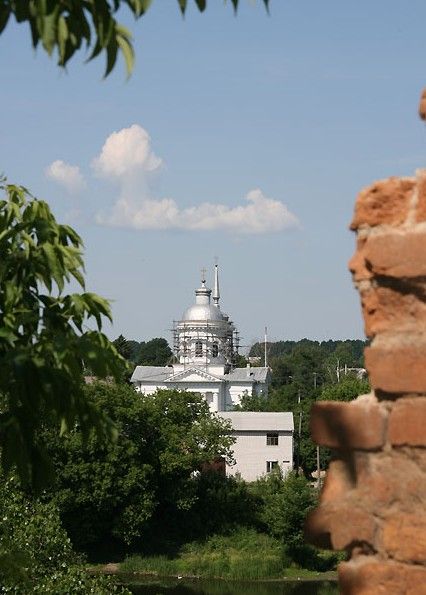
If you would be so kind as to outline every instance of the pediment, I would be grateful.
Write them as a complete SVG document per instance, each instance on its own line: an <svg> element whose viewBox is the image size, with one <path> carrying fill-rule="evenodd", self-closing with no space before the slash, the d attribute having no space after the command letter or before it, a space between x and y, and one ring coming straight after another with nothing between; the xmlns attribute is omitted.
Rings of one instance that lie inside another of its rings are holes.
<svg viewBox="0 0 426 595"><path fill-rule="evenodd" d="M222 379L209 373L204 370L198 368L192 367L177 373L166 380L166 383L183 382L221 382Z"/></svg>

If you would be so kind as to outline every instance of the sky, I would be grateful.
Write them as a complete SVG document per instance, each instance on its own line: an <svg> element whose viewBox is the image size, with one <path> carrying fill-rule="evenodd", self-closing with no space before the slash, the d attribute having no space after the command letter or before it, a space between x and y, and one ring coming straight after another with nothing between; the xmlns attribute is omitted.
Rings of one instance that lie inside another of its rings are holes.
<svg viewBox="0 0 426 595"><path fill-rule="evenodd" d="M223 310L235 321L245 346L260 338L266 325L271 340L310 338L320 340L364 337L359 301L346 265L354 249L354 236L348 229L357 193L372 181L394 175L411 175L426 164L425 130L416 113L420 92L426 84L426 4L420 1L380 0L369 2L271 0L269 17L260 1L243 0L236 18L229 3L211 1L202 15L191 5L184 20L173 0L155 0L149 12L136 23L123 11L119 17L134 33L137 65L128 81L122 61L107 79L103 79L104 59L85 64L85 53L75 56L65 72L40 50L33 51L27 26L11 23L0 37L0 168L10 182L23 184L50 204L59 221L70 223L84 238L87 288L112 300L114 325L104 327L109 336L145 340L159 335L170 339L170 326L193 301L193 292L200 283L200 270L206 266L211 285L215 258L219 261Z"/></svg>

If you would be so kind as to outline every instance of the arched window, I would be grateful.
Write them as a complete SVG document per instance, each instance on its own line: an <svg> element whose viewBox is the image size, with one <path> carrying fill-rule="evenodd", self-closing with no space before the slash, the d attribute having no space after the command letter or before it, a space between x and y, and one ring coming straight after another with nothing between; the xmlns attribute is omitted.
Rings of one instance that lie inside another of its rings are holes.
<svg viewBox="0 0 426 595"><path fill-rule="evenodd" d="M216 358L218 356L219 352L219 348L218 343L214 342L212 346L212 357Z"/></svg>
<svg viewBox="0 0 426 595"><path fill-rule="evenodd" d="M202 356L203 354L203 346L202 341L196 341L195 344L195 356Z"/></svg>

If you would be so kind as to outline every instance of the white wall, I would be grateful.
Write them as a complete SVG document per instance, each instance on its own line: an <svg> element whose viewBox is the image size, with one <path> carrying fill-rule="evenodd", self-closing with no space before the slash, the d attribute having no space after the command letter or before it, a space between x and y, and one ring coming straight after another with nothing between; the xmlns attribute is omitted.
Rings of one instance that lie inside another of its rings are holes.
<svg viewBox="0 0 426 595"><path fill-rule="evenodd" d="M247 481L254 481L266 473L267 466L266 465L267 461L277 461L284 474L293 468L293 436L291 432L278 432L278 446L268 446L266 443L266 436L268 432L266 431L235 431L231 434L236 437L236 441L233 447L234 457L237 462L233 467L227 465L226 471L228 475L233 475L240 474L242 478Z"/></svg>

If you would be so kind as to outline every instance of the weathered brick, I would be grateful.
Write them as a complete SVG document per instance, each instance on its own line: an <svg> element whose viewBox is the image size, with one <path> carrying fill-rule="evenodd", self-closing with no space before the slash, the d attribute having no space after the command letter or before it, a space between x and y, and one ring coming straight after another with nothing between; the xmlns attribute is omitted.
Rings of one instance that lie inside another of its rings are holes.
<svg viewBox="0 0 426 595"><path fill-rule="evenodd" d="M341 595L426 595L426 569L418 566L413 566L392 562L380 562L369 558L340 563L338 570L340 590Z"/></svg>
<svg viewBox="0 0 426 595"><path fill-rule="evenodd" d="M419 393L426 392L426 345L421 344L417 345L404 345L401 339L401 345L394 344L389 347L381 347L375 346L367 347L364 352L366 367L369 373L370 382L374 388L387 392L394 393Z"/></svg>
<svg viewBox="0 0 426 595"><path fill-rule="evenodd" d="M419 115L421 119L426 120L426 90L425 88L422 92L419 105Z"/></svg>
<svg viewBox="0 0 426 595"><path fill-rule="evenodd" d="M412 278L426 276L426 232L391 232L384 234L369 237L366 242L362 250L362 254L365 260L367 269L375 275L379 275L397 278Z"/></svg>
<svg viewBox="0 0 426 595"><path fill-rule="evenodd" d="M422 329L426 330L426 302L416 293L420 293L420 289L411 288L413 292L409 292L408 289L399 291L390 287L375 286L361 291L361 299L366 335L371 337L377 334L391 330L396 331L418 331Z"/></svg>
<svg viewBox="0 0 426 595"><path fill-rule="evenodd" d="M376 453L356 453L354 460L356 476L356 488L352 493L353 499L366 505L376 514L381 516L385 507L398 505L399 512L410 512L416 504L426 498L426 474L412 455L401 450ZM360 454L365 458L360 460Z"/></svg>
<svg viewBox="0 0 426 595"><path fill-rule="evenodd" d="M418 196L416 210L416 222L422 222L426 221L426 170L422 170L417 177L417 190Z"/></svg>
<svg viewBox="0 0 426 595"><path fill-rule="evenodd" d="M356 250L354 254L350 260L348 264L349 269L353 276L353 280L357 282L365 280L370 280L373 276L372 272L367 268L366 263L364 252L364 247L366 243L366 239L357 239L357 245Z"/></svg>
<svg viewBox="0 0 426 595"><path fill-rule="evenodd" d="M363 400L359 400L348 403L325 401L315 403L311 410L310 426L312 438L317 444L336 449L359 449L366 450L379 448L383 446L385 437L385 424L386 416L384 411L378 404Z"/></svg>
<svg viewBox="0 0 426 595"><path fill-rule="evenodd" d="M426 398L416 398L399 400L394 406L389 418L388 438L392 445L426 446Z"/></svg>
<svg viewBox="0 0 426 595"><path fill-rule="evenodd" d="M363 224L374 226L386 224L391 225L398 225L404 222L408 215L410 200L415 183L414 178L403 178L391 177L389 179L378 181L361 191L357 198L354 217L350 227L353 231Z"/></svg>
<svg viewBox="0 0 426 595"><path fill-rule="evenodd" d="M422 563L426 563L426 520L423 507L422 506L417 509L417 514L396 513L384 522L383 529L383 546L390 556L398 561Z"/></svg>
<svg viewBox="0 0 426 595"><path fill-rule="evenodd" d="M338 550L348 549L355 544L365 543L372 547L375 540L376 524L373 516L366 511L348 502L343 501L338 505L329 505L322 504L318 508L308 515L306 523L306 534L309 542L320 547Z"/></svg>
<svg viewBox="0 0 426 595"><path fill-rule="evenodd" d="M321 502L325 504L328 503L334 503L345 498L349 492L353 487L347 465L344 460L332 460L329 465L324 483L321 494Z"/></svg>

